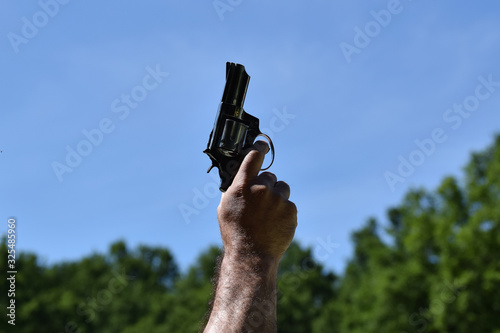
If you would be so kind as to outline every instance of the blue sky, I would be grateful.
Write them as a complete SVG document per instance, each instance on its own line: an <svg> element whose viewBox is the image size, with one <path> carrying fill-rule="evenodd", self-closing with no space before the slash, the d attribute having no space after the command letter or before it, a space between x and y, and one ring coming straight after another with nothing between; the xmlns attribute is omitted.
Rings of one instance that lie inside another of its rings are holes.
<svg viewBox="0 0 500 333"><path fill-rule="evenodd" d="M270 171L289 183L299 212L296 239L312 247L325 265L339 272L352 252L350 233L362 226L371 215L385 223L385 209L399 203L408 189L419 185L433 190L445 175L460 176L471 151L484 149L500 130L500 10L498 2L414 1L236 1L62 1L48 0L19 2L8 0L0 4L0 73L2 80L2 109L0 115L0 217L6 222L13 215L18 219L17 250L34 251L46 263L77 259L93 252L106 252L111 242L124 238L131 247L141 244L169 247L184 270L209 244L221 244L215 211L221 195L213 190L218 184L215 171L205 174L210 162L204 151L224 86L226 60L243 64L251 77L245 107L273 137L277 157ZM87 155L70 158L71 168L66 161L69 150ZM62 174L54 171L54 164L66 166ZM94 145L83 133L93 133ZM386 181L387 172L391 172L392 186ZM181 214L187 206L192 214Z"/></svg>

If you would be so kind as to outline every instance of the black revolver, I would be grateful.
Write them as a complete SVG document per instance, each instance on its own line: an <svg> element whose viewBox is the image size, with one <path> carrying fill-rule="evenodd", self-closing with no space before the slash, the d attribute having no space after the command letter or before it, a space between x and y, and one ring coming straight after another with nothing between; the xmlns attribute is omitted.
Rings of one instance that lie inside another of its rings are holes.
<svg viewBox="0 0 500 333"><path fill-rule="evenodd" d="M207 173L214 167L219 168L219 175L221 179L220 191L225 192L232 183L235 176L244 157L242 151L252 146L256 137L262 136L268 139L272 154L272 160L270 165L266 168L260 170L267 170L272 164L274 160L274 147L270 137L259 131L259 119L245 112L243 106L250 78L243 65L234 63L226 62L226 82L221 102L217 114L213 129L210 134L209 141L204 152L210 157L212 164L208 170Z"/></svg>

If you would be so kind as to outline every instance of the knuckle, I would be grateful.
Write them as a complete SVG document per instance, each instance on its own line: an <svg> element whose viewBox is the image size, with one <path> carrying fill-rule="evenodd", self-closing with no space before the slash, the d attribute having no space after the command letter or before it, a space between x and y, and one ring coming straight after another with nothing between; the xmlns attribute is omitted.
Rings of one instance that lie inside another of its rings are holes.
<svg viewBox="0 0 500 333"><path fill-rule="evenodd" d="M266 185L262 184L256 184L251 187L252 193L254 195L258 197L268 196L270 192L269 189Z"/></svg>
<svg viewBox="0 0 500 333"><path fill-rule="evenodd" d="M297 216L298 211L297 208L297 207L293 202L289 201L288 202L288 207L289 205L288 209L291 215L292 214L293 216Z"/></svg>
<svg viewBox="0 0 500 333"><path fill-rule="evenodd" d="M274 173L267 171L265 171L260 174L263 176L269 177L276 178L276 175Z"/></svg>

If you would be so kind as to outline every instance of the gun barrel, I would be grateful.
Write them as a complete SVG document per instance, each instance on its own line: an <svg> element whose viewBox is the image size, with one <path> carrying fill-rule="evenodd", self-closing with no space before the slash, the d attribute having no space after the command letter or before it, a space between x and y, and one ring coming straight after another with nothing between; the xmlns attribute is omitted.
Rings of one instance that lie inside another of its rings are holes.
<svg viewBox="0 0 500 333"><path fill-rule="evenodd" d="M235 106L239 108L243 108L244 101L245 99L250 77L246 72L244 66L240 64L226 62L226 83L222 99L222 103L226 103Z"/></svg>

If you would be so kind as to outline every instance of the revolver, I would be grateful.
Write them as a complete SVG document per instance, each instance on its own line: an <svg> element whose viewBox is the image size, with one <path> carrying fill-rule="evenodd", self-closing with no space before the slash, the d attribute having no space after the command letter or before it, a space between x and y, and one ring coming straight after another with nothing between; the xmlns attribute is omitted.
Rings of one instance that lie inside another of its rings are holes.
<svg viewBox="0 0 500 333"><path fill-rule="evenodd" d="M250 77L246 72L243 65L234 63L226 62L226 82L221 102L219 106L214 125L209 137L207 147L203 152L207 154L211 160L212 164L208 169L207 174L214 167L218 168L221 181L220 188L220 192L225 192L232 183L235 176L244 157L243 151L253 145L255 139L259 136L265 137L269 142L272 154L272 159L270 165L262 170L267 170L274 163L274 146L269 136L261 132L259 128L259 119L247 113L243 108Z"/></svg>

